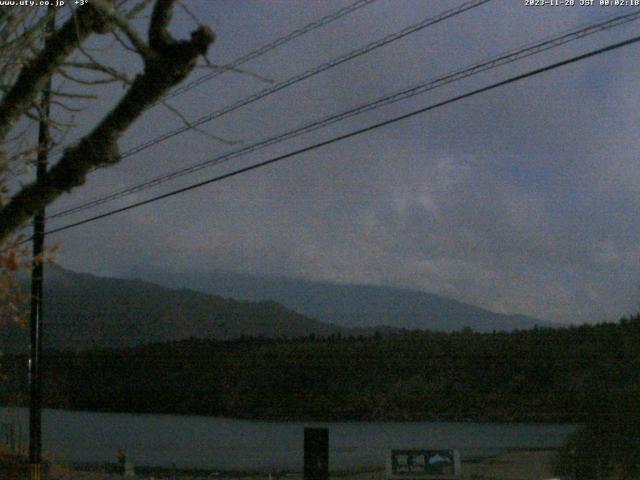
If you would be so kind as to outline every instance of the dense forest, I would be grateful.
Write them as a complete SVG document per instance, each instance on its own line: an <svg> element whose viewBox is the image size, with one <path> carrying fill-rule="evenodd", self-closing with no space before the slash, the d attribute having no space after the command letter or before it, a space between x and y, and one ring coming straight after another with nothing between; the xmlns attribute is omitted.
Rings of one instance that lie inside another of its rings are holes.
<svg viewBox="0 0 640 480"><path fill-rule="evenodd" d="M328 338L274 339L244 338L229 341L193 339L126 349L93 350L83 353L48 353L45 358L45 403L51 407L108 411L176 413L267 419L436 420L485 421L582 422L602 412L607 399L633 389L640 381L640 315L617 322L558 329L543 328L509 333L475 333L469 330L451 333L409 332L367 338L334 336ZM19 355L3 357L0 399L5 404L23 404L26 397L26 357Z"/></svg>

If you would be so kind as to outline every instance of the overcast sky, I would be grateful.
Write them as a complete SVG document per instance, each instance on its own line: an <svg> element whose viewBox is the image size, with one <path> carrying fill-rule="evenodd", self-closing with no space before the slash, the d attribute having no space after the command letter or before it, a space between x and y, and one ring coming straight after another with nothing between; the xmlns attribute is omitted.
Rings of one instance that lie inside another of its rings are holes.
<svg viewBox="0 0 640 480"><path fill-rule="evenodd" d="M640 145L640 48L635 45L484 94L255 171L50 237L48 241L62 244L59 261L68 268L103 275L133 276L149 268L183 271L222 269L262 275L280 275L328 281L399 286L441 294L503 313L519 313L561 322L600 321L635 312L640 301L640 163L637 159ZM589 22L632 10L628 7L526 7L523 0L497 0L388 45L205 125L204 131L247 144L500 53ZM279 81L459 4L462 0L381 0L242 66L251 72ZM633 23L366 114L322 130L89 211L51 223L53 227L182 186L371 124L488 84L637 34L638 22ZM344 0L187 1L192 12L218 35L209 55L212 62L220 65L350 3ZM197 132L187 132L90 176L88 183L48 209L55 212L159 174L237 149ZM270 85L252 76L229 72L169 101L192 120ZM120 144L123 151L181 124L179 119L166 109L158 106L141 118ZM179 10L172 26L181 33L193 27L193 21ZM135 65L120 51L111 58L130 69ZM93 108L81 118L87 126L101 109ZM103 106L122 92L107 91ZM190 79L208 73L199 69Z"/></svg>

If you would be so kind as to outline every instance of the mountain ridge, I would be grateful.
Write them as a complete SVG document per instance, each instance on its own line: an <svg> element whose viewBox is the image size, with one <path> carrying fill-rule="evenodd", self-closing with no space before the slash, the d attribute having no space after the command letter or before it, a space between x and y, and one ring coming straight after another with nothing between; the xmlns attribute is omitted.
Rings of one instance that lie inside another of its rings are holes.
<svg viewBox="0 0 640 480"><path fill-rule="evenodd" d="M240 301L186 289L172 289L142 280L113 278L73 272L54 265L46 269L44 287L44 330L45 348L76 351L91 348L119 348L191 338L232 339L247 336L282 338L306 337L312 334L322 336L347 333L342 328L301 315L273 301L254 302ZM14 325L0 330L0 343L2 351L11 353L25 351L28 344L27 330Z"/></svg>
<svg viewBox="0 0 640 480"><path fill-rule="evenodd" d="M538 327L559 327L563 325L518 314L501 314L467 303L428 292L392 287L373 285L343 284L282 277L263 277L227 271L191 272L170 272L158 270L151 270L137 273L138 277L170 287L185 286L198 291L252 301L271 299L292 310L322 321L328 321L349 328L367 328L385 326L396 328L429 330L450 332L467 327L480 332L490 332L494 330L512 330Z"/></svg>
<svg viewBox="0 0 640 480"><path fill-rule="evenodd" d="M76 351L94 348L123 348L153 343L195 338L227 340L245 336L280 338L375 335L385 335L407 330L453 331L468 328L480 332L522 330L551 324L527 317L502 315L454 300L423 292L387 287L360 285L344 285L280 278L262 278L230 272L203 275L157 274L143 273L141 278L114 278L70 271L58 266L48 266L45 273L44 312L45 348ZM11 326L0 330L0 350L7 353L27 351L28 336L25 328Z"/></svg>

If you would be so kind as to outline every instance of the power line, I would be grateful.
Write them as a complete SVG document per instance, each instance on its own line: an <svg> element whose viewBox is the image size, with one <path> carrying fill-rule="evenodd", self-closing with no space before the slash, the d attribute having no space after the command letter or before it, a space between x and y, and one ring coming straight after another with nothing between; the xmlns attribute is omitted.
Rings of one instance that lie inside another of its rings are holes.
<svg viewBox="0 0 640 480"><path fill-rule="evenodd" d="M230 71L233 71L242 65L302 36L327 25L337 20L377 1L378 0L358 0L353 3L343 8L329 14L256 49L221 66L215 71L205 75L191 82L177 88L163 97L164 101L178 96L202 84ZM60 146L51 150L51 153L56 153L63 150L65 146Z"/></svg>
<svg viewBox="0 0 640 480"><path fill-rule="evenodd" d="M255 143L211 159L133 185L105 196L51 215L47 219L54 219L70 215L86 209L95 207L200 170L265 148L374 109L398 102L468 77L511 63L602 31L613 28L640 18L640 10L628 14L616 16L600 22L580 27L546 39L537 43L510 50L500 55L419 84L354 108L304 125L279 135Z"/></svg>
<svg viewBox="0 0 640 480"><path fill-rule="evenodd" d="M377 0L359 0L352 4L317 20L308 24L305 26L277 39L222 66L220 70L205 75L191 82L177 88L163 98L166 100L173 98L182 94L228 71L236 68L283 45L293 40L314 30L329 24L336 20L376 1Z"/></svg>
<svg viewBox="0 0 640 480"><path fill-rule="evenodd" d="M493 0L470 0L457 7L450 9L435 16L427 18L398 32L394 33L337 57L327 62L296 75L247 97L241 99L227 106L199 118L187 125L164 133L121 154L120 159L127 158L162 142L236 110L247 105L267 97L286 88L382 47L419 31L489 2Z"/></svg>
<svg viewBox="0 0 640 480"><path fill-rule="evenodd" d="M244 173L261 168L292 157L375 130L380 128L474 96L568 65L611 51L640 42L640 35L630 39L604 47L540 68L507 79L451 98L375 124L290 152L240 169L163 194L76 222L45 232L49 235L63 231L92 222L173 196Z"/></svg>
<svg viewBox="0 0 640 480"><path fill-rule="evenodd" d="M471 0L451 9L445 11L435 16L429 17L398 32L386 36L357 49L349 52L279 83L229 105L200 118L186 126L168 132L120 154L119 159L125 159L166 140L238 109L275 93L283 89L335 67L414 33L492 1L493 0ZM66 211L54 216L61 216L70 213Z"/></svg>

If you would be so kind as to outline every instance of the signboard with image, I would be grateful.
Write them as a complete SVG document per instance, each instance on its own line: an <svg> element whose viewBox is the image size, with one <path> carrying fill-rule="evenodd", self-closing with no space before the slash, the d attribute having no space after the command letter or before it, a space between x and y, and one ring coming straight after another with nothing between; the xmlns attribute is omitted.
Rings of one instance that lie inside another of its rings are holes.
<svg viewBox="0 0 640 480"><path fill-rule="evenodd" d="M412 479L454 479L459 478L460 472L460 459L459 452L455 450L434 450L412 449L390 449L387 460L387 479L407 480Z"/></svg>

